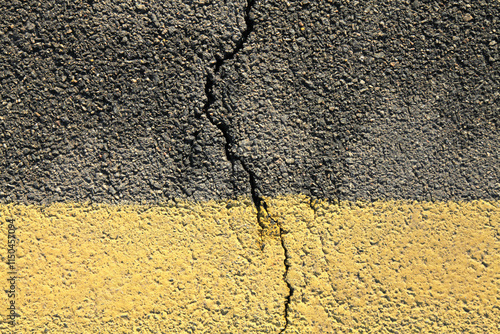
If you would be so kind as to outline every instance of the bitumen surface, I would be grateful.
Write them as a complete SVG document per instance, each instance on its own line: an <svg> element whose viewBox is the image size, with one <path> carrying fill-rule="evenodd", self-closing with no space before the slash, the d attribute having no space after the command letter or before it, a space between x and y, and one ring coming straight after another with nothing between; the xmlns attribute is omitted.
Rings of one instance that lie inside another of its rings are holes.
<svg viewBox="0 0 500 334"><path fill-rule="evenodd" d="M10 223L18 230L18 268L25 279L18 281L19 331L109 332L139 330L155 332L342 332L349 331L500 332L493 319L498 317L499 297L500 99L499 1L292 1L280 0L216 1L0 0L0 219L8 244ZM57 277L41 273L37 264L43 257ZM113 247L136 257L138 262L120 260ZM132 238L120 226L139 233ZM167 280L182 278L182 287ZM64 244L71 255L56 250ZM177 260L159 269L159 262ZM141 239L137 246L129 246L133 238ZM148 292L138 289L146 279ZM100 277L99 285L86 284ZM380 232L394 237L382 240ZM71 267L80 262L84 270ZM262 281L269 290L257 286Z"/></svg>
<svg viewBox="0 0 500 334"><path fill-rule="evenodd" d="M116 2L112 1L2 1L1 26L1 172L0 194L2 202L44 203L62 201L159 201L182 197L202 200L232 198L243 195L266 196L301 193L324 199L392 199L443 200L498 199L500 194L499 147L499 5L497 1L414 2L254 1L247 2L175 1Z"/></svg>

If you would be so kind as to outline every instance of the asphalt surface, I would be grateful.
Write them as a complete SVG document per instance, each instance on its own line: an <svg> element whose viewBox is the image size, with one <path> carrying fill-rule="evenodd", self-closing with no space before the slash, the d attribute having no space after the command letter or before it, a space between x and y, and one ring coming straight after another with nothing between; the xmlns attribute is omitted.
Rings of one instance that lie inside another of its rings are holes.
<svg viewBox="0 0 500 334"><path fill-rule="evenodd" d="M500 198L499 129L499 3L495 1L456 1L443 3L435 1L253 1L247 2L171 1L86 1L0 1L0 201L7 202L43 203L65 201L126 202L158 202L173 198L217 199L251 195L255 198L298 192L325 199L392 199L443 200L496 199Z"/></svg>
<svg viewBox="0 0 500 334"><path fill-rule="evenodd" d="M157 2L74 1L22 2L2 1L1 27L1 140L0 195L4 201L38 202L71 201L159 201L173 197L220 198L233 195L233 180L230 173L230 164L224 158L224 137L207 119L198 118L206 99L205 90L207 72L215 59L234 49L244 24L243 4L211 5L200 2L189 5L181 1Z"/></svg>

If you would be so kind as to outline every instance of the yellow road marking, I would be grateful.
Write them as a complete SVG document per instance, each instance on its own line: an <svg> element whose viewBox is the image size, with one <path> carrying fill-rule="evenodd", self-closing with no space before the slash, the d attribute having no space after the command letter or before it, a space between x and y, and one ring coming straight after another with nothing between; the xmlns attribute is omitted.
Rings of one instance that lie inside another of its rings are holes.
<svg viewBox="0 0 500 334"><path fill-rule="evenodd" d="M285 325L285 304L289 292L287 283L294 287L288 307L287 333L378 332L445 332L500 333L497 321L500 317L500 202L479 201L438 203L394 201L368 203L340 203L312 202L305 196L267 198L269 221L262 217L261 223L269 226L269 231L261 232L251 200L196 203L187 202L169 203L163 206L60 204L48 206L0 205L0 257L0 280L5 291L9 289L8 226L11 220L16 227L15 272L15 299L0 293L0 331L64 333L183 333L187 332L200 333L279 333ZM14 327L10 326L7 307L13 299L18 316ZM282 230L283 245L287 248L289 270L285 273L284 252L279 234L275 230L278 223ZM261 252L262 235L266 247Z"/></svg>

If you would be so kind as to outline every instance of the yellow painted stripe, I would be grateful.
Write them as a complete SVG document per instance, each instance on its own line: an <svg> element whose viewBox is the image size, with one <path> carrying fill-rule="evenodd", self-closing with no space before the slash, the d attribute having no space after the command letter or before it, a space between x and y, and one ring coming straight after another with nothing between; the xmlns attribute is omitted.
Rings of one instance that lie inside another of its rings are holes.
<svg viewBox="0 0 500 334"><path fill-rule="evenodd" d="M342 202L336 205L321 202L310 205L309 198L297 196L268 200L271 216L282 221L285 233L285 244L291 254L291 267L288 278L295 289L290 305L290 333L348 333L500 333L500 317L500 202L437 203L392 201L369 203L356 203Z"/></svg>
<svg viewBox="0 0 500 334"><path fill-rule="evenodd" d="M262 212L260 222L268 227L262 235L251 200L196 203L187 202L169 203L163 206L60 204L46 206L0 205L1 248L0 281L5 290L10 290L8 257L9 224L16 227L14 299L5 293L0 294L1 332L95 333L244 333L279 333L285 326L285 307L290 285L293 289L287 309L288 319L286 333L403 332L448 333L499 333L500 305L500 202L485 201L436 203L393 201L369 203L342 203L311 202L305 195L266 199L268 212ZM8 306L13 300L18 316L14 327L10 326ZM281 244L286 246L288 271L285 276L284 251Z"/></svg>
<svg viewBox="0 0 500 334"><path fill-rule="evenodd" d="M288 292L283 281L282 250L279 246L267 248L265 254L260 251L260 234L254 220L256 213L249 200L232 203L229 209L227 203L208 202L201 205L186 202L159 207L58 204L47 207L12 205L0 207L3 232L1 244L6 245L6 219L14 219L19 243L16 254L18 270L16 306L20 315L14 328L16 333L27 333L33 329L40 334L47 328L49 333L132 333L140 330L144 333L184 333L188 332L229 333L242 326L253 332L276 332L283 326L284 295ZM1 294L2 331L7 329L7 294ZM6 287L7 273L6 264L0 268L0 281ZM7 255L2 246L2 257Z"/></svg>

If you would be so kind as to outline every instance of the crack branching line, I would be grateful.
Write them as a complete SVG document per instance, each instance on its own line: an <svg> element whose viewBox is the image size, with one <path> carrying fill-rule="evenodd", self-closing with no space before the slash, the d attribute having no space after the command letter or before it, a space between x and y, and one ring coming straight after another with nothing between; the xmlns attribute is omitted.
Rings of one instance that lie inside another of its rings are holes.
<svg viewBox="0 0 500 334"><path fill-rule="evenodd" d="M289 322L288 316L290 307L291 297L293 296L294 290L294 289L290 283L287 279L290 267L288 250L285 246L284 241L284 239L282 235L282 228L283 227L279 226L279 231L281 242L282 247L284 251L285 258L284 259L285 271L283 275L283 279L287 286L289 291L288 295L285 298L285 308L284 312L285 324L284 328L279 332L283 334L286 330L288 326Z"/></svg>
<svg viewBox="0 0 500 334"><path fill-rule="evenodd" d="M278 228L281 245L284 251L284 260L283 262L285 267L285 271L283 275L283 280L287 286L289 292L285 299L285 305L284 314L285 324L283 328L280 332L280 334L285 332L287 328L289 323L289 319L288 317L290 308L290 304L294 291L294 289L291 284L288 280L288 274L291 266L290 263L290 257L289 252L285 244L283 233L283 227L281 222L274 220L268 213L268 217L272 225L276 225ZM267 205L263 200L263 206L267 213Z"/></svg>
<svg viewBox="0 0 500 334"><path fill-rule="evenodd" d="M283 236L283 228L280 222L273 220L268 214L267 204L259 194L258 187L256 180L255 175L244 161L234 153L232 148L235 146L234 139L231 134L229 125L219 120L210 112L210 108L216 100L213 90L215 82L215 78L225 61L233 59L236 55L243 47L254 28L254 23L250 16L250 12L256 0L248 0L245 10L245 19L246 27L232 52L226 52L222 58L217 58L214 68L212 73L207 73L207 79L205 87L205 92L207 100L203 108L204 113L210 122L220 130L225 140L225 151L226 159L231 163L234 174L234 165L236 161L240 162L243 168L248 175L249 179L252 200L257 211L257 220L261 230L261 235L263 236L267 228L262 219L264 211L272 224L278 225L281 244L284 251L284 261L285 271L283 275L283 279L288 288L289 292L285 299L285 312L284 310L285 326L279 333L284 333L288 326L289 322L288 318L290 303L294 290L292 286L287 279L290 267L290 257L288 249L286 248Z"/></svg>
<svg viewBox="0 0 500 334"><path fill-rule="evenodd" d="M313 199L313 197L310 197L309 200L309 205L312 210L313 210L314 214L314 218L316 218L317 212L317 205L319 201L317 199Z"/></svg>

